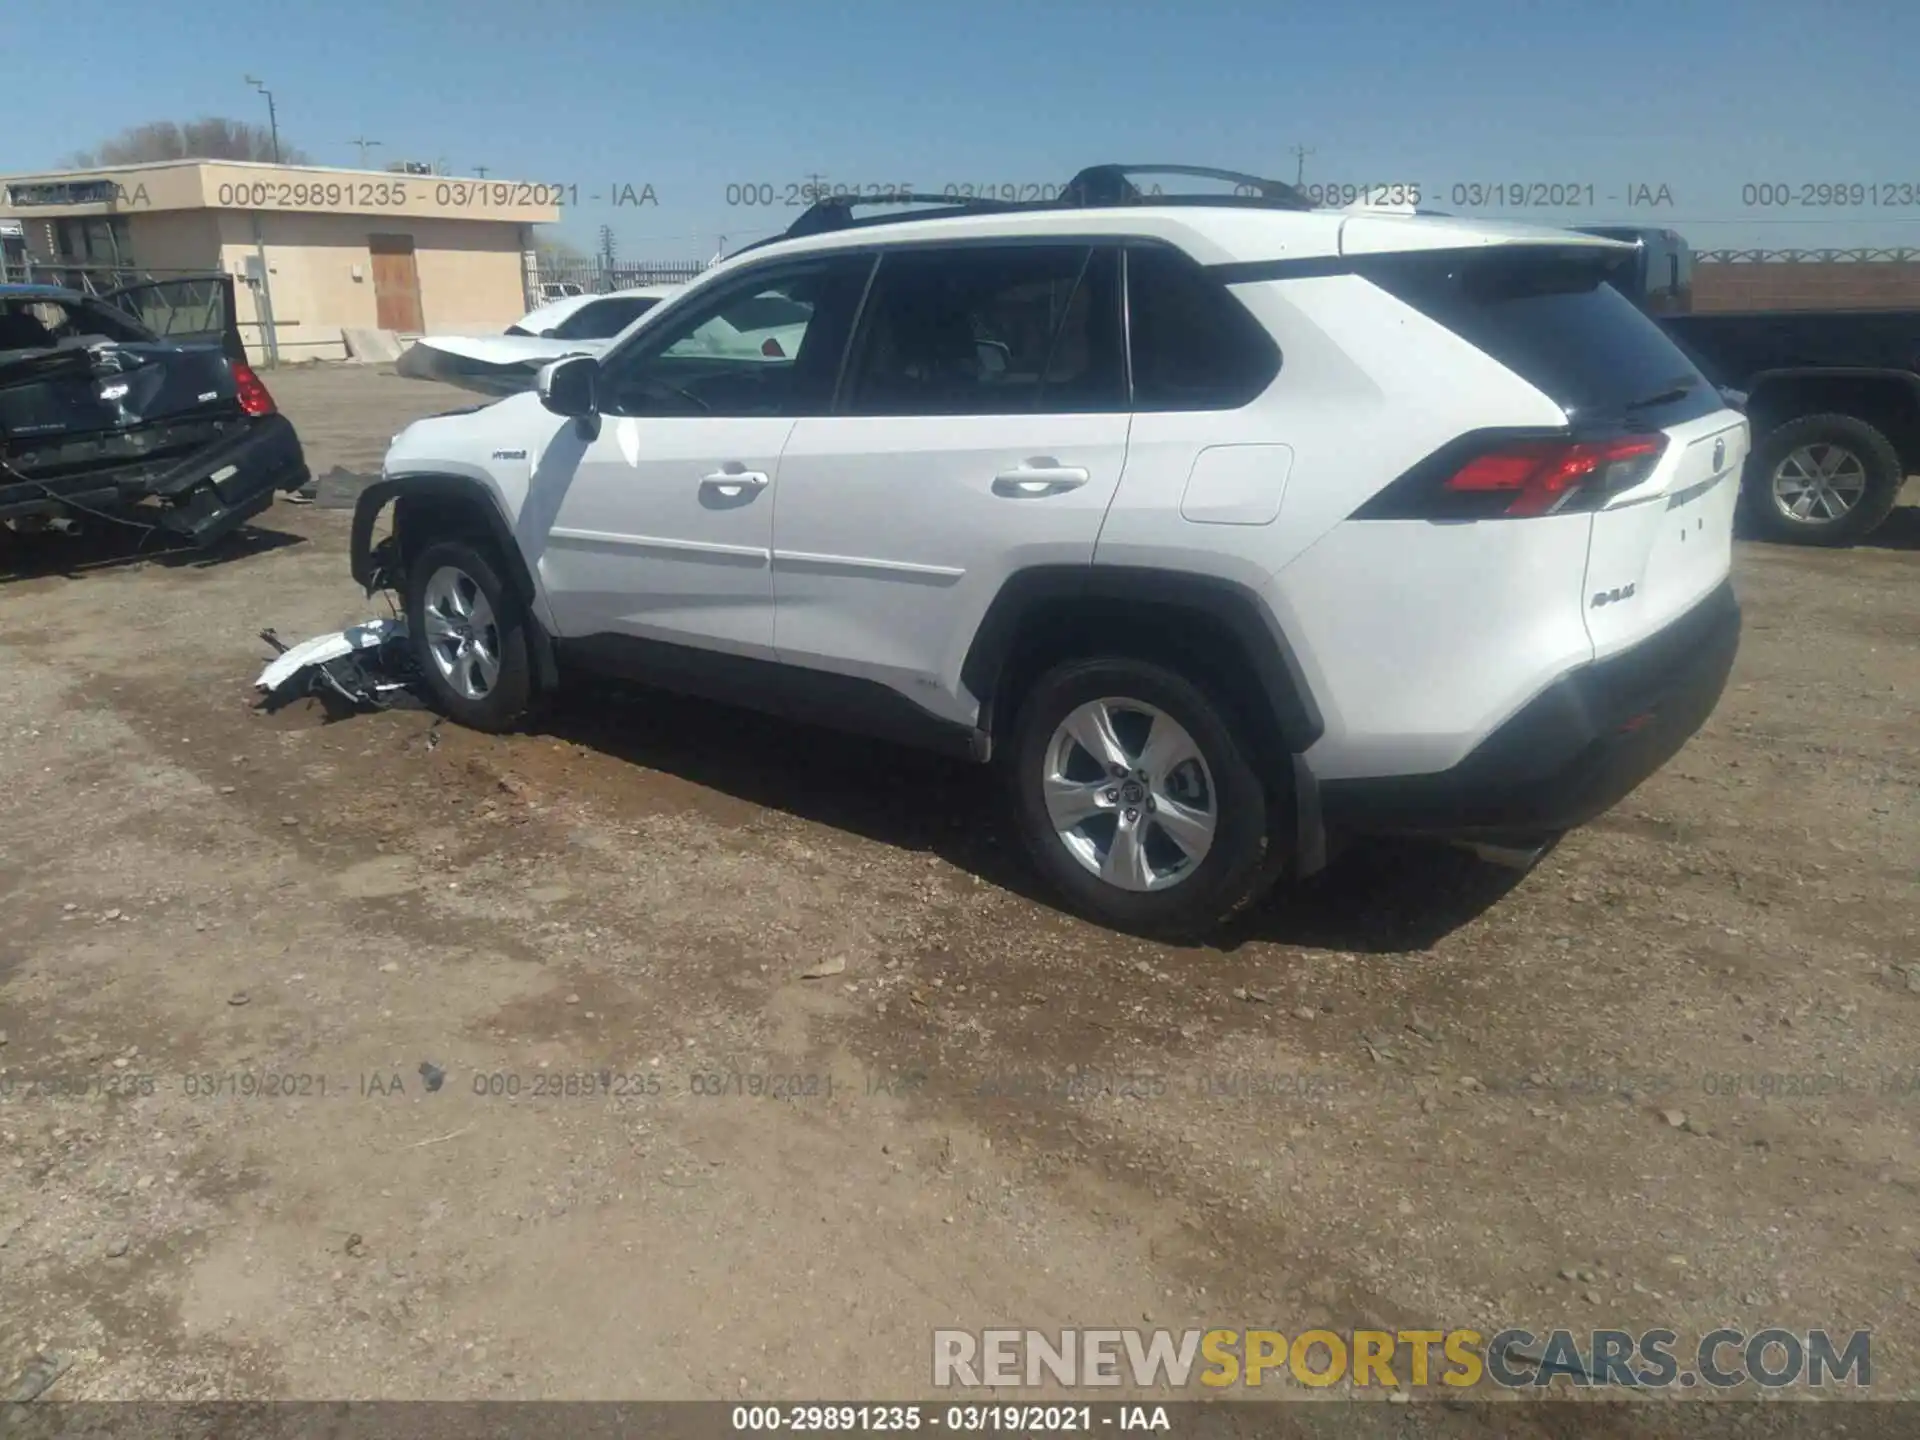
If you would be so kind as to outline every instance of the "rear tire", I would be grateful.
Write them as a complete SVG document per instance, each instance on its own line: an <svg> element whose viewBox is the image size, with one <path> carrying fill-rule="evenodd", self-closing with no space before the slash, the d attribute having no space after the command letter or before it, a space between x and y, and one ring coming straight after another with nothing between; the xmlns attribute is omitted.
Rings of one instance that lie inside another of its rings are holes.
<svg viewBox="0 0 1920 1440"><path fill-rule="evenodd" d="M1904 467L1894 446L1880 430L1855 416L1829 413L1799 417L1762 435L1747 463L1742 495L1754 532L1778 543L1826 546L1854 545L1878 527L1894 507L1904 483Z"/></svg>
<svg viewBox="0 0 1920 1440"><path fill-rule="evenodd" d="M502 579L493 555L467 540L446 540L425 547L411 567L407 587L407 622L415 662L440 711L469 728L492 732L511 730L527 711L533 688L525 609Z"/></svg>
<svg viewBox="0 0 1920 1440"><path fill-rule="evenodd" d="M1115 657L1067 661L1041 674L1024 695L1005 759L1017 829L1037 869L1073 910L1123 932L1188 938L1208 931L1270 886L1267 792L1229 718L1230 711L1178 672L1146 661Z"/></svg>

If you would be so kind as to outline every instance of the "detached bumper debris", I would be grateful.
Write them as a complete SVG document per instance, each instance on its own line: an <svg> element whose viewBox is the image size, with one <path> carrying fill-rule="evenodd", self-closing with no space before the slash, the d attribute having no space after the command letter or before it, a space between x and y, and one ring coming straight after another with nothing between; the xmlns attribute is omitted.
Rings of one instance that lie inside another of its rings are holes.
<svg viewBox="0 0 1920 1440"><path fill-rule="evenodd" d="M261 631L259 637L279 652L256 679L256 688L264 693L260 708L271 711L302 698L315 695L332 711L344 709L348 713L370 710L426 708L424 702L413 690L418 677L407 641L405 617L375 619L338 631L315 636L289 647L271 628Z"/></svg>

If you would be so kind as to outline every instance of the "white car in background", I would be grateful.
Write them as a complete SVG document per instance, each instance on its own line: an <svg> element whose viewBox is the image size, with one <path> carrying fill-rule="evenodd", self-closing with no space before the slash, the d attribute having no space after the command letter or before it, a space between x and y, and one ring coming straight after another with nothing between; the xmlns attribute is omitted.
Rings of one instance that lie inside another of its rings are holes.
<svg viewBox="0 0 1920 1440"><path fill-rule="evenodd" d="M556 298L538 306L506 330L505 335L573 340L611 340L648 310L685 288L677 283L627 289L599 295L578 294Z"/></svg>
<svg viewBox="0 0 1920 1440"><path fill-rule="evenodd" d="M448 383L489 396L503 396L531 389L541 366L569 355L598 355L638 319L686 287L675 283L620 290L602 295L570 295L535 307L502 334L424 336L403 352L395 368L400 375Z"/></svg>

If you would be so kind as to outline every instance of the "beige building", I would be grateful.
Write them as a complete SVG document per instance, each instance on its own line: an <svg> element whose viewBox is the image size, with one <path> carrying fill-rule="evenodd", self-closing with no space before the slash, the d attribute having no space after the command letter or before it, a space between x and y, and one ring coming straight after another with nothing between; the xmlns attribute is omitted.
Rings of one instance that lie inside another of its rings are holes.
<svg viewBox="0 0 1920 1440"><path fill-rule="evenodd" d="M235 275L242 332L257 358L287 361L344 357L344 329L383 329L405 334L499 330L529 309L534 225L558 221L562 187L500 180L235 162L181 161L94 170L0 177L0 235L5 237L8 276L71 284L88 275L101 287L119 270L129 279L172 272L219 270Z"/></svg>

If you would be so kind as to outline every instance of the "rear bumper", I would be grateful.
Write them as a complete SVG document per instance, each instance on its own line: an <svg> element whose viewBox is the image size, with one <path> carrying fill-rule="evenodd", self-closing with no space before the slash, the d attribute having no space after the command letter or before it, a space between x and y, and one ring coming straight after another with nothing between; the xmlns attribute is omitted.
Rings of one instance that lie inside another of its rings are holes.
<svg viewBox="0 0 1920 1440"><path fill-rule="evenodd" d="M296 490L311 478L296 431L286 416L277 413L250 419L215 442L173 463L121 464L94 471L71 471L49 480L25 479L0 485L0 518L33 515L70 515L81 518L99 512L139 518L202 547L219 539L271 505L276 492ZM159 501L157 508L134 510L149 498Z"/></svg>
<svg viewBox="0 0 1920 1440"><path fill-rule="evenodd" d="M236 434L193 456L153 485L153 493L164 501L160 524L201 547L214 542L271 505L276 492L297 490L311 478L297 434L287 417L277 413L254 418Z"/></svg>
<svg viewBox="0 0 1920 1440"><path fill-rule="evenodd" d="M1521 845L1586 823L1616 804L1671 758L1709 717L1724 690L1738 647L1741 619L1730 581L1672 624L1620 655L1577 668L1556 681L1452 768L1432 774L1324 781L1319 789L1327 827L1353 832L1425 835Z"/></svg>

